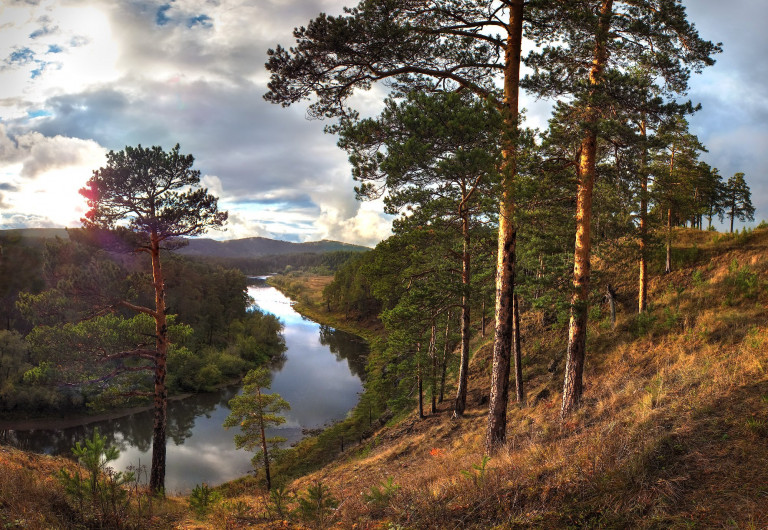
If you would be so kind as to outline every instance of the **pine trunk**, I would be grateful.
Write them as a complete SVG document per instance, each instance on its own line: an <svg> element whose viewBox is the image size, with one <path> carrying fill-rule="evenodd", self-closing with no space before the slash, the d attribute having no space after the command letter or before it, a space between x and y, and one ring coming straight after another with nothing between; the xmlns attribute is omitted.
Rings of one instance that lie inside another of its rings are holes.
<svg viewBox="0 0 768 530"><path fill-rule="evenodd" d="M420 344L417 344L416 354L417 356L417 380L418 402L418 414L420 419L425 418L424 412L423 391L423 384L422 369L420 359Z"/></svg>
<svg viewBox="0 0 768 530"><path fill-rule="evenodd" d="M486 317L486 303L484 299L482 303L481 316L481 337L485 339Z"/></svg>
<svg viewBox="0 0 768 530"><path fill-rule="evenodd" d="M521 404L524 402L524 392L522 370L522 361L521 340L518 297L516 293L513 298L514 328L514 353L515 371L516 393L517 402Z"/></svg>
<svg viewBox="0 0 768 530"><path fill-rule="evenodd" d="M512 301L514 293L515 272L516 232L514 221L515 208L513 187L516 170L517 147L516 143L519 114L519 80L523 22L524 0L513 0L509 2L510 12L507 43L505 53L504 90L504 114L507 140L503 141L502 186L500 207L496 283L496 298L495 309L496 319L488 421L485 449L486 454L493 454L506 440L506 416L508 401L510 362L513 321Z"/></svg>
<svg viewBox="0 0 768 530"><path fill-rule="evenodd" d="M431 413L436 415L437 409L437 363L436 340L436 326L434 321L431 328L430 353L432 362L431 381Z"/></svg>
<svg viewBox="0 0 768 530"><path fill-rule="evenodd" d="M441 403L444 401L445 388L447 369L447 365L449 350L449 338L451 314L449 312L447 316L443 350L443 355L441 371L440 393L438 402Z"/></svg>
<svg viewBox="0 0 768 530"><path fill-rule="evenodd" d="M638 312L642 313L646 311L647 307L648 283L646 253L647 253L648 207L648 176L646 168L647 164L647 150L645 142L647 138L646 123L644 119L641 123L641 132L643 139L643 152L641 162L641 173L640 177L641 185L640 210L639 245L639 283L638 306Z"/></svg>
<svg viewBox="0 0 768 530"><path fill-rule="evenodd" d="M671 273L671 251L672 229L672 211L670 207L667 212L667 227L666 250L665 275Z"/></svg>
<svg viewBox="0 0 768 530"><path fill-rule="evenodd" d="M571 302L571 311L561 414L563 418L567 416L579 406L583 389L583 373L586 351L586 341L588 314L588 299L591 267L590 263L591 245L591 223L593 188L596 169L597 125L600 111L590 103L586 110L586 133L581 143L578 178L576 221L576 239L574 256L573 283L574 291ZM594 87L603 83L602 76L607 57L606 42L608 38L611 20L613 0L603 0L598 31L595 43L593 64L589 76L589 83Z"/></svg>
<svg viewBox="0 0 768 530"><path fill-rule="evenodd" d="M156 350L154 384L154 411L152 457L150 473L150 490L155 493L163 493L166 467L166 436L167 414L166 364L169 343L166 316L164 279L160 262L160 241L157 233L152 233L150 240L150 247L155 295L155 309L154 316L156 328Z"/></svg>
<svg viewBox="0 0 768 530"><path fill-rule="evenodd" d="M469 356L470 352L470 297L469 293L470 285L470 241L468 211L463 207L461 212L462 224L463 247L462 260L462 282L461 333L460 369L457 394L454 407L453 417L457 418L462 416L466 407Z"/></svg>

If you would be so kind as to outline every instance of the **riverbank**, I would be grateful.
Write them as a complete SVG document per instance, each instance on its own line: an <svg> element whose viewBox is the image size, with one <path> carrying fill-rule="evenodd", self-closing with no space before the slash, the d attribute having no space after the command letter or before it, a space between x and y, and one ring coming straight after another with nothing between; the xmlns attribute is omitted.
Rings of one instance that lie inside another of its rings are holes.
<svg viewBox="0 0 768 530"><path fill-rule="evenodd" d="M381 321L377 319L363 320L347 319L343 313L330 311L323 299L323 289L333 281L333 276L320 276L304 274L293 274L289 276L282 275L270 276L267 280L267 284L273 286L294 301L294 309L303 316L321 324L333 327L340 330L360 336L371 344L381 338L384 331Z"/></svg>
<svg viewBox="0 0 768 530"><path fill-rule="evenodd" d="M382 350L383 327L379 321L365 321L347 320L344 315L329 311L323 302L322 291L332 280L333 276L320 276L294 273L288 276L270 276L266 282L292 300L292 308L303 317L323 325L355 335L365 340L370 349L367 360L367 379L357 405L349 411L346 418L326 427L315 435L304 438L282 454L273 465L272 474L280 482L300 477L318 469L339 456L362 446L391 416L388 412L386 397L376 391L377 385L371 379L371 365L377 363ZM221 486L221 490L230 495L247 492L259 483L259 477L247 476Z"/></svg>
<svg viewBox="0 0 768 530"><path fill-rule="evenodd" d="M94 423L113 420L139 413L153 410L154 406L150 404L118 409L91 414L81 413L59 417L43 417L26 419L8 420L0 419L0 430L28 431L42 429L58 430L87 425ZM167 397L169 402L187 399L195 394L186 393ZM222 385L221 388L235 384L231 382L226 385Z"/></svg>
<svg viewBox="0 0 768 530"><path fill-rule="evenodd" d="M151 411L155 408L151 402L147 404L113 409L91 413L74 413L56 417L46 416L27 418L0 418L0 431L5 430L26 431L42 429L66 429L79 426L84 426L104 421L109 421L122 418L144 412ZM214 386L210 391L192 392L171 395L167 397L168 402L181 401L197 395L212 394L229 387L238 386L242 380L242 375Z"/></svg>

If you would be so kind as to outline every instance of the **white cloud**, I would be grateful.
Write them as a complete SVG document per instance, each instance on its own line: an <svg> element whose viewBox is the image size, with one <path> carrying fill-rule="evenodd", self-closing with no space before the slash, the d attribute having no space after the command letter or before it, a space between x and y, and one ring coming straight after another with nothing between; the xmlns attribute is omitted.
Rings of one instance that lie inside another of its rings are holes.
<svg viewBox="0 0 768 530"><path fill-rule="evenodd" d="M32 132L17 136L9 135L4 126L0 123L0 174L4 190L2 227L30 226L77 226L86 209L85 201L77 191L85 185L93 170L103 165L106 151L93 141L59 136L47 137L37 132Z"/></svg>

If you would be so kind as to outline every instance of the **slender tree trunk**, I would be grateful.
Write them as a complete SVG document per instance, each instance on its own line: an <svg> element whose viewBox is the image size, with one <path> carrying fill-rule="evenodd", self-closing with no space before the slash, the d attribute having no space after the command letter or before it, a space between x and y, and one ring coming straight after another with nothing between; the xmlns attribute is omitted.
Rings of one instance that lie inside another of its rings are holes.
<svg viewBox="0 0 768 530"><path fill-rule="evenodd" d="M607 295L609 303L610 308L611 320L611 329L615 331L616 323L616 292L609 283L607 286Z"/></svg>
<svg viewBox="0 0 768 530"><path fill-rule="evenodd" d="M486 304L485 300L482 301L481 318L481 337L485 339L486 317Z"/></svg>
<svg viewBox="0 0 768 530"><path fill-rule="evenodd" d="M431 413L436 415L437 409L437 363L436 340L436 326L434 321L431 328L430 350L430 354L432 362L431 381Z"/></svg>
<svg viewBox="0 0 768 530"><path fill-rule="evenodd" d="M515 371L516 393L517 402L521 404L524 402L524 391L522 369L522 362L521 339L518 297L516 293L513 298L514 328L514 355Z"/></svg>
<svg viewBox="0 0 768 530"><path fill-rule="evenodd" d="M735 212L735 208L732 208L730 214L730 233L732 234L734 230L734 222Z"/></svg>
<svg viewBox="0 0 768 530"><path fill-rule="evenodd" d="M648 223L647 219L648 211L648 185L647 162L647 149L646 144L647 136L646 121L642 119L640 127L643 140L643 151L641 160L640 177L641 185L640 208L640 212L639 265L639 282L638 309L639 313L645 312L647 308L648 280L647 271L647 237Z"/></svg>
<svg viewBox="0 0 768 530"><path fill-rule="evenodd" d="M260 404L259 421L260 433L263 457L263 461L265 472L267 487L268 491L271 490L271 478L267 442L264 423L264 412ZM256 385L258 403L262 404L262 396L260 387Z"/></svg>
<svg viewBox="0 0 768 530"><path fill-rule="evenodd" d="M156 328L156 352L154 382L154 411L152 457L150 473L150 488L152 492L158 493L164 492L164 483L166 467L166 437L167 415L166 365L169 342L166 316L164 279L160 262L160 241L157 233L152 233L150 240L150 247L155 295L155 311L154 316Z"/></svg>
<svg viewBox="0 0 768 530"><path fill-rule="evenodd" d="M671 208L668 208L667 215L667 228L666 249L666 253L665 274L671 273L671 251L672 229L672 212Z"/></svg>
<svg viewBox="0 0 768 530"><path fill-rule="evenodd" d="M447 363L449 351L449 336L451 315L449 311L447 317L443 349L443 355L441 373L440 393L438 402L441 403L444 401L445 386L446 380L447 367Z"/></svg>
<svg viewBox="0 0 768 530"><path fill-rule="evenodd" d="M597 125L600 111L590 103L586 110L586 133L581 143L581 150L578 171L578 182L576 224L576 239L574 257L573 282L574 291L571 302L571 311L561 414L563 418L569 415L580 403L583 387L583 370L585 361L590 273L592 196L596 169ZM594 87L603 83L603 71L607 58L606 43L610 29L613 0L603 0L600 12L600 21L595 43L593 64L589 76L589 83Z"/></svg>
<svg viewBox="0 0 768 530"><path fill-rule="evenodd" d="M418 398L418 414L420 419L425 418L424 410L423 393L423 382L421 362L420 355L420 343L417 343L416 356L417 354L417 376Z"/></svg>
<svg viewBox="0 0 768 530"><path fill-rule="evenodd" d="M461 212L463 244L462 263L462 291L461 324L461 340L460 367L457 394L454 407L453 417L457 418L462 416L466 407L470 346L470 249L469 216L468 210L463 206Z"/></svg>
<svg viewBox="0 0 768 530"><path fill-rule="evenodd" d="M508 401L510 362L513 321L512 301L514 292L516 265L516 229L514 221L515 208L513 187L517 166L517 140L519 112L519 81L523 23L524 0L510 0L510 8L507 43L505 53L504 88L504 114L506 134L502 146L502 195L500 205L497 265L496 272L496 297L495 310L496 318L488 423L485 446L485 454L493 454L506 440L506 416Z"/></svg>

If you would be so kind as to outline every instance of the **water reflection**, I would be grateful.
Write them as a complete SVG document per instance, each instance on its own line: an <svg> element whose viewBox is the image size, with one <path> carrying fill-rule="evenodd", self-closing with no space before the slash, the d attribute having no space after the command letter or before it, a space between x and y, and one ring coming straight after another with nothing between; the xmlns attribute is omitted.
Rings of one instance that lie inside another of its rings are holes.
<svg viewBox="0 0 768 530"><path fill-rule="evenodd" d="M357 401L365 371L367 345L359 338L307 320L292 309L290 300L274 289L263 284L249 287L249 293L258 307L276 315L285 323L286 357L273 366L272 391L277 392L291 404L292 410L286 412L287 422L270 433L286 438L290 444L302 438L302 428L314 428L342 419ZM250 471L252 453L235 449L233 439L235 432L223 429L222 425L229 412L227 402L239 391L239 387L228 387L212 393L194 395L168 404L167 489L171 492L188 490L200 483L217 484L243 475ZM69 455L75 442L91 436L95 427L122 451L113 467L118 470L150 464L153 417L150 410L106 421L94 422L65 429L0 430L0 442L41 453Z"/></svg>

